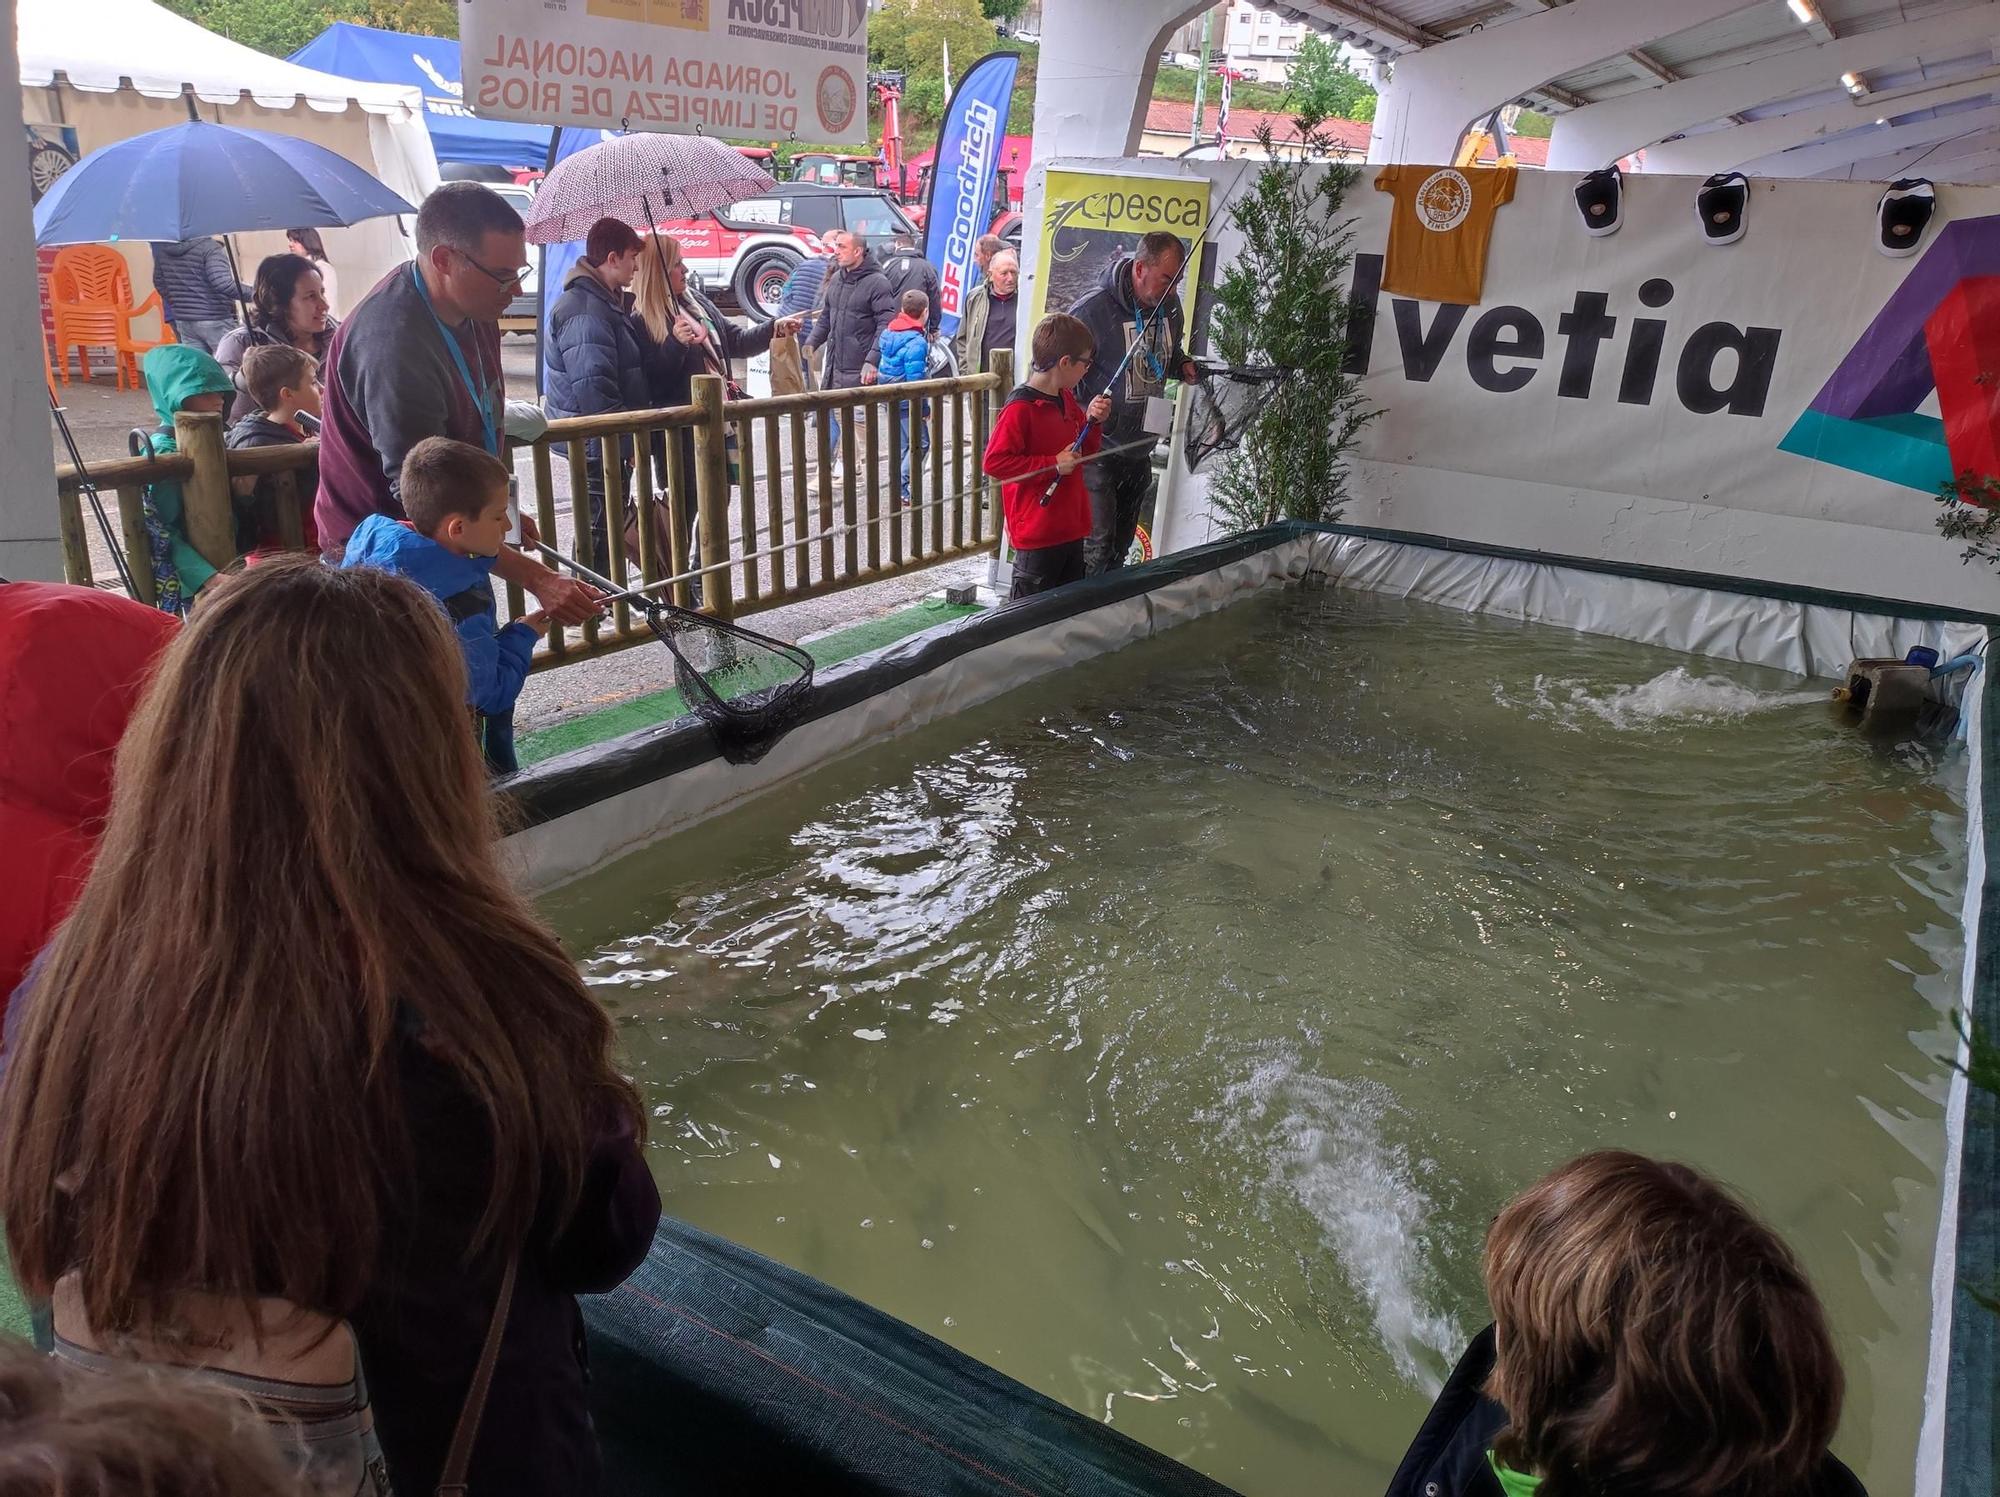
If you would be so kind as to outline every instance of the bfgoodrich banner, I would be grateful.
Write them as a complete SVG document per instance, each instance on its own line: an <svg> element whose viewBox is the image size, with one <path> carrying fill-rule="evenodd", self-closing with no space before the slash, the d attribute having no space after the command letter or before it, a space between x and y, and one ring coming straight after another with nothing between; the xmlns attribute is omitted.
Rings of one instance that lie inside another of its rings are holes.
<svg viewBox="0 0 2000 1497"><path fill-rule="evenodd" d="M466 101L480 116L605 128L743 136L784 134L833 143L863 143L866 138L867 0L470 0L462 7L461 48Z"/></svg>

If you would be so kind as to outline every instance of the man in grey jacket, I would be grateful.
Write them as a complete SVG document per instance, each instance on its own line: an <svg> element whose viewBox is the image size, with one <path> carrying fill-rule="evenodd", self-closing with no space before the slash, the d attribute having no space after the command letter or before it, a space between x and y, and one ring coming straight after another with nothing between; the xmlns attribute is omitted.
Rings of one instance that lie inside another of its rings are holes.
<svg viewBox="0 0 2000 1497"><path fill-rule="evenodd" d="M224 246L219 240L207 236L153 245L152 280L179 341L212 354L222 338L241 323L243 307L253 295L253 289L238 280Z"/></svg>
<svg viewBox="0 0 2000 1497"><path fill-rule="evenodd" d="M958 373L964 375L986 372L991 366L994 351L1014 348L1018 307L1018 258L1012 249L1004 249L992 256L986 275L971 292L953 344ZM1025 378L1026 370L1016 370Z"/></svg>

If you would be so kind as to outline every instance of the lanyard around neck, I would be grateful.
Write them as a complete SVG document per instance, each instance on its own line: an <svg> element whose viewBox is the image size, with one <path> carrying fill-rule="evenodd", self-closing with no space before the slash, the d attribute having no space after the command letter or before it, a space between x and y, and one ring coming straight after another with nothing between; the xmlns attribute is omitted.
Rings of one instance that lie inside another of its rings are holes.
<svg viewBox="0 0 2000 1497"><path fill-rule="evenodd" d="M410 270L414 284L441 337L480 419L485 450L498 457L500 451L497 429L491 405L480 383L476 383L459 340L437 314L417 265L413 263ZM480 354L480 372L483 379L483 354Z"/></svg>

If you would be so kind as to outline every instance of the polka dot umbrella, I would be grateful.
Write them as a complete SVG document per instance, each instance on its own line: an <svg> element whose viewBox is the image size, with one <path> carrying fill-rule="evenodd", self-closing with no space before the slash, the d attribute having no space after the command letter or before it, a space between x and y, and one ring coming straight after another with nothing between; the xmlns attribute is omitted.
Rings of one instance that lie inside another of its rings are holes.
<svg viewBox="0 0 2000 1497"><path fill-rule="evenodd" d="M614 217L643 232L664 221L696 217L738 201L767 193L777 184L772 176L731 147L711 137L634 132L614 137L560 161L542 182L526 220L528 241L540 244L585 240L592 225L601 218Z"/></svg>

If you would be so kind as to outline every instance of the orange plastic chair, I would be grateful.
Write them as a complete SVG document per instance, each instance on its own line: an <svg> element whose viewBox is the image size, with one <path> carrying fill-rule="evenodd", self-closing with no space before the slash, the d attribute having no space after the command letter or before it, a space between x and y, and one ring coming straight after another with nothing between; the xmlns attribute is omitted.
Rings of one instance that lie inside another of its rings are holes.
<svg viewBox="0 0 2000 1497"><path fill-rule="evenodd" d="M50 294L58 375L62 383L69 383L69 352L74 348L84 380L94 377L88 350L94 346L113 350L117 388L140 387L139 358L149 349L174 340L157 290L142 303L134 306L128 264L116 250L103 245L72 245L59 250L50 273ZM161 315L162 336L144 340L133 332L132 321L153 311Z"/></svg>

